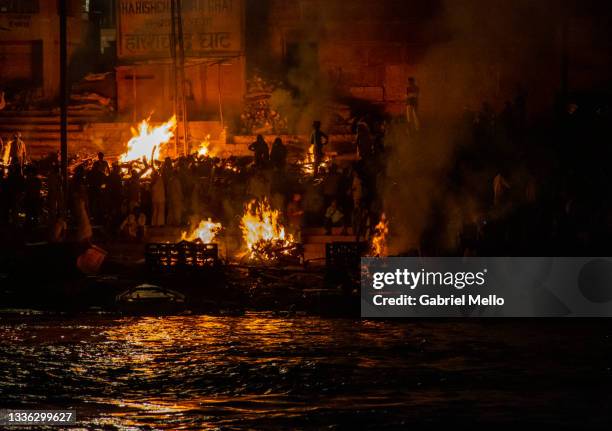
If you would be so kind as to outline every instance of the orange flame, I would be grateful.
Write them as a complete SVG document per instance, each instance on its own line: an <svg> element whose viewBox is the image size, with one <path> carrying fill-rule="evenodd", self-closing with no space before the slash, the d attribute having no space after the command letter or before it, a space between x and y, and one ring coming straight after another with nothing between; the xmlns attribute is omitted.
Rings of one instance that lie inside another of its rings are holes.
<svg viewBox="0 0 612 431"><path fill-rule="evenodd" d="M389 231L388 224L385 214L383 213L380 220L374 229L374 234L371 241L371 253L373 256L382 257L387 256L388 252L387 242L386 238Z"/></svg>
<svg viewBox="0 0 612 431"><path fill-rule="evenodd" d="M314 145L310 145L303 159L299 163L301 166L302 173L305 175L310 176L314 175L314 167L315 158L314 149ZM332 159L324 154L319 161L319 168L328 168Z"/></svg>
<svg viewBox="0 0 612 431"><path fill-rule="evenodd" d="M200 144L199 148L196 151L197 155L200 156L210 156L210 134L208 134L205 138Z"/></svg>
<svg viewBox="0 0 612 431"><path fill-rule="evenodd" d="M251 258L258 258L271 261L272 257L266 254L265 249L271 245L278 249L290 247L294 244L292 235L286 234L285 229L280 220L281 216L280 211L272 209L267 199L266 197L261 202L256 199L254 199L245 205L245 211L240 223L244 241L247 247L247 255Z"/></svg>
<svg viewBox="0 0 612 431"><path fill-rule="evenodd" d="M313 175L314 173L314 145L309 145L308 149L304 158L301 163L302 165L302 170L305 175Z"/></svg>
<svg viewBox="0 0 612 431"><path fill-rule="evenodd" d="M210 218L207 220L201 220L198 226L187 236L187 232L183 232L181 240L194 241L199 238L204 244L209 244L214 242L219 232L221 231L222 227L221 223L212 222Z"/></svg>
<svg viewBox="0 0 612 431"><path fill-rule="evenodd" d="M127 147L127 151L119 157L120 162L127 162L144 158L154 160L160 160L162 153L162 147L166 145L174 136L174 131L177 124L175 115L166 122L156 127L152 127L147 119L143 120L139 125L137 129L132 128L132 133L133 137L128 141Z"/></svg>

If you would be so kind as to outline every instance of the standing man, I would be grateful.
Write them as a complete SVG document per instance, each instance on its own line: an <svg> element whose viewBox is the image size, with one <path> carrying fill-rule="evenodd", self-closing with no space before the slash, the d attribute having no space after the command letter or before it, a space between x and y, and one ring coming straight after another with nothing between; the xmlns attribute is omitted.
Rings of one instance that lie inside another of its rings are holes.
<svg viewBox="0 0 612 431"><path fill-rule="evenodd" d="M270 156L270 160L273 167L278 170L284 170L286 164L287 154L287 148L283 143L280 137L277 137L274 141L271 149Z"/></svg>
<svg viewBox="0 0 612 431"><path fill-rule="evenodd" d="M325 133L321 131L321 122L317 120L313 122L313 131L310 139L310 143L313 147L314 157L314 176L318 175L319 167L324 155L323 146L328 143L328 137Z"/></svg>
<svg viewBox="0 0 612 431"><path fill-rule="evenodd" d="M414 131L418 131L420 126L418 116L418 106L420 93L420 89L416 84L415 77L409 77L408 80L407 92L406 105L406 119L408 124L409 130Z"/></svg>
<svg viewBox="0 0 612 431"><path fill-rule="evenodd" d="M25 144L21 138L21 132L16 132L13 137L13 139L10 143L10 164L14 164L18 165L21 171L23 171L23 166L25 162L26 158L26 148Z"/></svg>
<svg viewBox="0 0 612 431"><path fill-rule="evenodd" d="M102 224L106 221L108 209L107 200L107 189L106 191L108 177L110 174L110 167L108 163L104 158L104 154L100 151L98 154L98 158L93 164L92 169L88 175L90 194L89 192L90 201L89 199L91 214L96 222L97 223Z"/></svg>
<svg viewBox="0 0 612 431"><path fill-rule="evenodd" d="M255 164L256 167L261 168L266 166L269 160L269 149L267 144L262 135L258 134L255 141L247 148L251 151L254 152Z"/></svg>
<svg viewBox="0 0 612 431"><path fill-rule="evenodd" d="M110 168L109 163L103 158L105 157L103 153L102 152L98 152L97 157L98 155L98 160L97 160L93 163L93 167L92 169L101 175L105 176L103 177L108 177L110 174Z"/></svg>
<svg viewBox="0 0 612 431"><path fill-rule="evenodd" d="M288 228L289 233L293 235L293 240L299 243L302 241L302 230L304 214L304 210L302 206L302 195L298 193L294 193L291 201L288 203L286 211Z"/></svg>

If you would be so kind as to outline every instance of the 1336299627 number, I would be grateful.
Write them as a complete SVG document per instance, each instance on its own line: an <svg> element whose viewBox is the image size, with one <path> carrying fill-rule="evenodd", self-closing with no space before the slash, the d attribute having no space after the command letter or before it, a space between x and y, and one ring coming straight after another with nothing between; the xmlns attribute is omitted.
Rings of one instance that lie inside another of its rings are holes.
<svg viewBox="0 0 612 431"><path fill-rule="evenodd" d="M63 424L72 424L76 423L76 412L73 410L15 410L6 409L4 410L0 410L0 425L10 426L11 425L40 425Z"/></svg>

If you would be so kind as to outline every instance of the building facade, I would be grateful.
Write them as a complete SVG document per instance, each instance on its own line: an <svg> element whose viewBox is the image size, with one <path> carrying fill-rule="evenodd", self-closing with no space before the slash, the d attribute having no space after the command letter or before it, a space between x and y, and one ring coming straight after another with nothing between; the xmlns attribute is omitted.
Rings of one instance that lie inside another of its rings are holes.
<svg viewBox="0 0 612 431"><path fill-rule="evenodd" d="M180 1L181 19L180 25L175 19L175 31L172 30L172 1L117 0L116 5L117 27L117 106L120 115L137 119L153 114L160 119L171 115L174 110L175 84L175 70L173 60L172 35L180 34L178 26L182 26L182 39L185 66L184 70L185 80L184 95L188 119L223 119L237 116L241 108L245 89L245 71L244 32L245 20L243 0L184 0ZM177 47L176 56L181 56Z"/></svg>
<svg viewBox="0 0 612 431"><path fill-rule="evenodd" d="M7 97L20 97L33 102L45 101L50 102L56 99L59 89L59 20L57 0L1 0L0 5L0 87L7 92ZM84 33L87 25L86 2L73 0L68 2L68 33L69 53L70 57L82 46Z"/></svg>

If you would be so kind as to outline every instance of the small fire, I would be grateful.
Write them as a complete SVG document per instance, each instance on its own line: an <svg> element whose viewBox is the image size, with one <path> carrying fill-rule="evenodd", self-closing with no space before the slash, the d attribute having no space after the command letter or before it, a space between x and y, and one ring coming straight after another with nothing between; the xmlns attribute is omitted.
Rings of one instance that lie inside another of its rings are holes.
<svg viewBox="0 0 612 431"><path fill-rule="evenodd" d="M202 243L207 244L213 243L215 241L217 234L221 231L222 227L221 223L212 222L209 217L208 220L204 220L200 221L199 225L187 236L187 232L183 232L181 240L194 241L198 239L202 241Z"/></svg>
<svg viewBox="0 0 612 431"><path fill-rule="evenodd" d="M310 145L305 156L299 163L301 165L302 173L305 175L311 176L314 175L314 167L315 158L314 149L314 145ZM331 161L329 157L325 155L319 160L319 169L328 167Z"/></svg>
<svg viewBox="0 0 612 431"><path fill-rule="evenodd" d="M313 175L314 173L314 145L310 145L304 158L301 163L302 165L302 170L305 175Z"/></svg>
<svg viewBox="0 0 612 431"><path fill-rule="evenodd" d="M142 159L144 157L149 160L160 160L162 153L162 147L166 145L174 136L174 131L177 124L175 115L166 122L156 127L152 127L147 119L143 120L139 125L137 129L132 128L133 137L128 142L126 152L120 156L119 161L123 163L130 161Z"/></svg>
<svg viewBox="0 0 612 431"><path fill-rule="evenodd" d="M387 218L383 212L380 220L374 229L374 233L371 240L371 253L373 256L382 257L387 256L388 252L387 242L386 238L389 231Z"/></svg>
<svg viewBox="0 0 612 431"><path fill-rule="evenodd" d="M271 208L271 207L266 197L261 201L254 199L245 205L245 211L240 224L244 240L247 247L247 255L252 259L258 259L266 261L274 260L276 254L290 254L291 250L295 245L292 235L286 234L285 229L280 220L281 216L280 212Z"/></svg>
<svg viewBox="0 0 612 431"><path fill-rule="evenodd" d="M8 145L4 148L0 147L0 163L7 165L9 164L10 154L9 149L9 145Z"/></svg>
<svg viewBox="0 0 612 431"><path fill-rule="evenodd" d="M196 152L198 156L210 156L210 134L208 134L202 142L201 142L199 147Z"/></svg>

